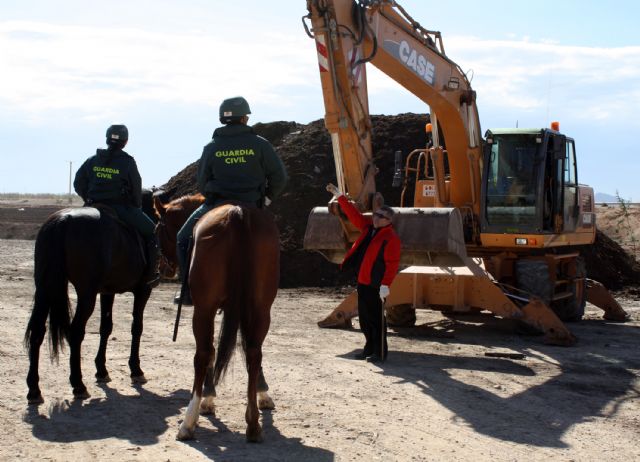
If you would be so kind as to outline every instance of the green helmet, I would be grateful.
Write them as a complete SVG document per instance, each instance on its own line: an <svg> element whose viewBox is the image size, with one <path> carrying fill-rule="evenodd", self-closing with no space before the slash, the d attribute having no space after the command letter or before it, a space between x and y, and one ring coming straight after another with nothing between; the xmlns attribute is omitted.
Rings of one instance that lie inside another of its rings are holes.
<svg viewBox="0 0 640 462"><path fill-rule="evenodd" d="M124 125L112 125L107 129L106 136L108 145L111 142L117 142L115 143L126 142L128 139L128 128Z"/></svg>
<svg viewBox="0 0 640 462"><path fill-rule="evenodd" d="M226 99L220 104L219 115L221 123L227 123L235 119L238 119L251 113L249 105L245 98L239 96Z"/></svg>

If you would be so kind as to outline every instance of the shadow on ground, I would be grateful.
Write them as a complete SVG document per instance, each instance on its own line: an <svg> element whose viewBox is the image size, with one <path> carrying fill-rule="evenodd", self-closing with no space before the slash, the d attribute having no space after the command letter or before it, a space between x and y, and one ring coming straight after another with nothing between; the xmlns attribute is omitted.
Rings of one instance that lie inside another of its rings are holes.
<svg viewBox="0 0 640 462"><path fill-rule="evenodd" d="M587 320L570 326L579 339L577 345L569 348L543 345L539 337L520 337L513 332L507 339L504 335L504 320L477 322L482 318L474 318L472 323L433 323L415 328L397 328L389 336L390 349L388 361L378 365L381 374L398 377L398 383L413 383L479 433L505 441L554 448L564 448L563 435L574 425L614 415L621 404L628 400L640 398L640 391L633 385L638 376L632 371L640 369L640 357L627 353L640 350L640 333L638 327L595 320ZM478 354L463 356L440 354L393 351L393 337L399 335L419 340L451 344L453 348L461 343L478 344ZM540 375L541 383L521 391L502 389L499 374L530 376ZM497 347L524 354L524 359L516 360L484 356L484 352ZM484 379L482 387L456 379L456 370L475 372ZM610 344L611 330L616 330L616 344ZM488 380L486 372L497 373ZM497 381L492 389L489 385L491 380Z"/></svg>

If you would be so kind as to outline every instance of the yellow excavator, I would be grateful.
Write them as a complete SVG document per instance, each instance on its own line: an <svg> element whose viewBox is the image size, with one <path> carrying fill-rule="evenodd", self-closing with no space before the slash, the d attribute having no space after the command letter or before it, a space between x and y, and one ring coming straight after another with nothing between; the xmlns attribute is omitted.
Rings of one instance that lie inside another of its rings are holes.
<svg viewBox="0 0 640 462"><path fill-rule="evenodd" d="M579 248L595 242L594 189L578 183L575 140L561 133L556 122L550 128L488 130L482 138L475 93L462 69L446 55L440 32L425 29L394 0L307 0L308 14L302 18L306 33L315 40L325 109L325 124L331 136L338 187L366 214L385 201L376 190L367 86L366 65L371 63L429 106L429 144L408 153L404 162L398 157L394 181L403 187L400 204L394 204L394 225L402 241L402 266L384 306L388 311L394 307L426 308L458 312L487 311L504 318L518 319L544 333L547 343L570 346L576 339L562 321L580 320L587 300L603 309L607 320L626 321L627 315L601 283L587 279ZM338 264L358 234L333 200L325 207L315 207L310 214L304 240L305 249L318 251L331 261ZM348 327L357 312L357 299L354 292L318 324L322 327Z"/></svg>

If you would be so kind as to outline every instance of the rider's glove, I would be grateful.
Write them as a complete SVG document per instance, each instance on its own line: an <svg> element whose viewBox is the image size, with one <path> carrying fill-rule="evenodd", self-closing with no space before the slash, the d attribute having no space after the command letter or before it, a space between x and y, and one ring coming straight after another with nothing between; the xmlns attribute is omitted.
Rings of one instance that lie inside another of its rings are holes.
<svg viewBox="0 0 640 462"><path fill-rule="evenodd" d="M388 286L386 285L381 285L379 292L380 297L383 302L384 302L385 298L389 295L390 291Z"/></svg>
<svg viewBox="0 0 640 462"><path fill-rule="evenodd" d="M338 197L342 195L342 193L338 188L338 187L330 183L326 186L326 190L332 194L335 196L333 197Z"/></svg>

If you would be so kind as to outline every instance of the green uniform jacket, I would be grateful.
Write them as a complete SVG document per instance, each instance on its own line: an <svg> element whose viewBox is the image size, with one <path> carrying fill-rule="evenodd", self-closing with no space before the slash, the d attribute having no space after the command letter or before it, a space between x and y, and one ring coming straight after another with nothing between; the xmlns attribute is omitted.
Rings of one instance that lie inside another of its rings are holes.
<svg viewBox="0 0 640 462"><path fill-rule="evenodd" d="M110 149L97 149L96 154L85 161L76 174L74 182L74 188L78 195L82 197L85 202L97 202L110 204L129 205L140 208L142 203L142 189L141 178L134 158L122 150L109 148Z"/></svg>
<svg viewBox="0 0 640 462"><path fill-rule="evenodd" d="M287 181L287 174L284 165L269 142L265 139L255 134L250 126L242 124L232 124L217 128L214 132L212 141L204 147L198 170L197 178L199 190L207 199L207 203L220 199L227 199L253 203L260 203L266 195L272 200L281 194Z"/></svg>

